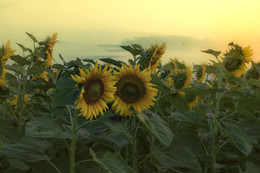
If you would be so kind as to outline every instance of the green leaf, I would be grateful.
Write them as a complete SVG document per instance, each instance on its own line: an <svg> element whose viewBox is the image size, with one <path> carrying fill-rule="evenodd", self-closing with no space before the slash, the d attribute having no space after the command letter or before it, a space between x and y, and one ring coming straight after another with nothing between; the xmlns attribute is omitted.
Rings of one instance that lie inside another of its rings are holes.
<svg viewBox="0 0 260 173"><path fill-rule="evenodd" d="M17 87L19 87L16 76L15 76L10 73L6 73L5 76L6 80L7 78L8 84L8 88L15 93L19 93L19 88Z"/></svg>
<svg viewBox="0 0 260 173"><path fill-rule="evenodd" d="M108 120L104 120L106 121L104 123L109 127L112 132L116 133L120 133L125 134L123 135L129 138L127 139L131 139L132 137L127 129L127 124L120 122L116 122ZM104 116L106 116L105 114Z"/></svg>
<svg viewBox="0 0 260 173"><path fill-rule="evenodd" d="M21 66L18 65L18 64L15 64L11 65L5 65L5 68L12 71L17 72L15 73L21 74L22 73L22 69Z"/></svg>
<svg viewBox="0 0 260 173"><path fill-rule="evenodd" d="M17 159L9 159L7 160L10 165L11 168L15 168L22 171L26 171L26 170L30 169L30 165L29 167L28 164L27 165L24 161Z"/></svg>
<svg viewBox="0 0 260 173"><path fill-rule="evenodd" d="M84 65L81 60L82 59L77 58L76 60L73 60L67 63L66 62L66 66L69 68L74 67L83 67Z"/></svg>
<svg viewBox="0 0 260 173"><path fill-rule="evenodd" d="M235 127L233 127L226 130L226 133L228 133L232 143L233 143L235 147L245 155L249 155L251 152L253 148L252 144L255 142L244 132L240 129Z"/></svg>
<svg viewBox="0 0 260 173"><path fill-rule="evenodd" d="M6 138L9 140L17 139L20 135L19 130L18 132L17 128L12 125L13 122L8 121L0 120L0 134L1 134Z"/></svg>
<svg viewBox="0 0 260 173"><path fill-rule="evenodd" d="M79 89L76 89L75 86L75 82L71 77L69 73L63 73L63 74L56 82L56 88L58 88L54 90L52 94L53 98L52 104L61 106L68 105L73 105L76 100L78 97L81 91L81 87L83 86L79 86Z"/></svg>
<svg viewBox="0 0 260 173"><path fill-rule="evenodd" d="M109 63L116 66L121 68L122 65L120 64L124 62L121 61L117 61L113 59L109 58L101 58L100 60L104 62Z"/></svg>
<svg viewBox="0 0 260 173"><path fill-rule="evenodd" d="M31 38L33 42L38 42L38 40L31 34L27 32L25 33Z"/></svg>
<svg viewBox="0 0 260 173"><path fill-rule="evenodd" d="M112 153L107 151L101 158L97 158L97 157L94 151L90 148L89 147L89 151L94 161L105 171L109 173L124 173L135 172L128 164L121 159L116 156L116 155Z"/></svg>
<svg viewBox="0 0 260 173"><path fill-rule="evenodd" d="M42 72L46 69L46 64L44 62L40 62L35 64L29 69L29 74L41 73Z"/></svg>
<svg viewBox="0 0 260 173"><path fill-rule="evenodd" d="M15 56L11 56L11 59L21 66L27 65L31 63L24 58L18 55L13 55Z"/></svg>
<svg viewBox="0 0 260 173"><path fill-rule="evenodd" d="M16 43L22 50L24 52L28 51L27 50L27 48L21 44L17 43Z"/></svg>
<svg viewBox="0 0 260 173"><path fill-rule="evenodd" d="M70 134L70 131L65 131L57 124L51 119L47 117L34 117L29 121L28 121L26 126L25 133L27 136L43 138L70 138L74 135Z"/></svg>
<svg viewBox="0 0 260 173"><path fill-rule="evenodd" d="M95 142L95 143L109 148L115 150L120 150L121 148L129 143L125 136L121 133L115 133L107 132L103 132L103 133L91 136L91 140Z"/></svg>
<svg viewBox="0 0 260 173"><path fill-rule="evenodd" d="M90 63L92 63L94 66L96 62L92 59L83 59L82 61Z"/></svg>
<svg viewBox="0 0 260 173"><path fill-rule="evenodd" d="M206 50L202 50L202 52L210 54L216 57L217 58L221 53L221 51L217 51L210 49Z"/></svg>
<svg viewBox="0 0 260 173"><path fill-rule="evenodd" d="M131 46L119 46L122 48L126 50L132 54L134 56L135 56L139 55L142 51L143 49L140 45L136 44L132 44Z"/></svg>
<svg viewBox="0 0 260 173"><path fill-rule="evenodd" d="M0 154L1 154L10 158L22 160L28 162L36 162L42 160L50 160L50 158L44 154L44 151L43 151L39 148L29 144L22 144L19 143L15 144L11 144L0 146Z"/></svg>
<svg viewBox="0 0 260 173"><path fill-rule="evenodd" d="M141 117L141 119L139 118L146 126L149 131L153 134L154 134L157 139L162 143L167 146L170 144L173 139L173 134L171 130L168 126L166 122L158 115L148 110L144 111L146 112L142 112L143 120ZM148 114L149 116L149 117L147 116Z"/></svg>
<svg viewBox="0 0 260 173"><path fill-rule="evenodd" d="M184 112L186 113L176 112L175 110L175 112L171 114L171 117L175 120L177 120L183 122L195 124L202 124L203 118L201 115L193 112Z"/></svg>
<svg viewBox="0 0 260 173"><path fill-rule="evenodd" d="M202 149L201 148L199 142L194 138L190 136L176 136L168 148L161 150L157 147L153 145L151 145L150 149L153 156L163 167L170 168L187 168L191 170L200 171L201 171L201 167L199 162L196 156L197 155L201 154Z"/></svg>
<svg viewBox="0 0 260 173"><path fill-rule="evenodd" d="M172 106L179 108L181 110L186 110L187 112L188 108L189 110L188 103L181 95L171 94L167 94L165 95L160 99L164 99L166 100L172 104Z"/></svg>

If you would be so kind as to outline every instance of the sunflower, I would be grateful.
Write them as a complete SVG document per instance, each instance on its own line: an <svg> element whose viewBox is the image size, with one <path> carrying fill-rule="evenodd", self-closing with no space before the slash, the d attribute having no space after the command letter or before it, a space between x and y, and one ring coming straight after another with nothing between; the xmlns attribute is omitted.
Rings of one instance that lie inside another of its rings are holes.
<svg viewBox="0 0 260 173"><path fill-rule="evenodd" d="M191 109L197 104L199 97L195 95L191 94L187 94L189 95L185 95L185 97L188 103L189 108Z"/></svg>
<svg viewBox="0 0 260 173"><path fill-rule="evenodd" d="M235 76L240 77L245 73L247 66L246 68L246 63L248 63L252 60L253 50L249 47L251 46L246 47L242 49L240 46L236 45L230 51L225 54L226 61L225 62L224 66L227 71L233 73Z"/></svg>
<svg viewBox="0 0 260 173"><path fill-rule="evenodd" d="M204 80L205 76L205 74L206 68L204 64L200 65L195 65L194 68L195 76L198 81L201 82Z"/></svg>
<svg viewBox="0 0 260 173"><path fill-rule="evenodd" d="M14 95L14 99L10 102L10 106L11 105L15 106L15 109L17 109L18 101L18 96L16 95ZM24 94L23 103L27 103L30 99L28 96L28 94Z"/></svg>
<svg viewBox="0 0 260 173"><path fill-rule="evenodd" d="M173 80L173 84L175 88L175 89L180 90L185 88L190 85L192 78L192 73L193 73L190 66L189 65L186 69L178 70L174 76ZM181 91L179 91L179 94L183 95L184 93Z"/></svg>
<svg viewBox="0 0 260 173"><path fill-rule="evenodd" d="M171 68L170 72L165 71L167 75L174 75L177 70L177 66L176 64L178 61L178 59L176 58L172 59L170 59L170 62L165 65L167 65L171 66ZM171 76L167 78L165 82L165 84L171 87L173 87L173 76Z"/></svg>
<svg viewBox="0 0 260 173"><path fill-rule="evenodd" d="M5 66L7 61L10 57L14 55L15 50L12 50L10 46L11 42L9 40L6 45L2 47L2 49L0 51L0 55L1 67L0 69L2 69L0 72L0 78L4 78L5 72L6 74L6 69L3 67Z"/></svg>
<svg viewBox="0 0 260 173"><path fill-rule="evenodd" d="M152 72L155 72L159 63L161 62L161 58L165 52L166 44L167 43L164 43L160 46L156 44L152 44L148 50L150 52L152 52L152 54L149 61L149 65L148 68L151 69Z"/></svg>
<svg viewBox="0 0 260 173"><path fill-rule="evenodd" d="M114 78L111 73L111 70L108 70L108 66L105 66L103 70L101 70L101 64L98 68L98 64L96 62L95 67L90 67L90 71L88 69L86 74L82 69L79 69L80 75L71 75L72 79L78 84L83 84L80 95L74 104L76 104L76 109L80 109L80 115L84 116L87 120L88 119L92 120L94 116L96 118L101 112L102 116L105 109L105 112L108 107L106 103L107 102L111 102L114 98L114 94L116 90Z"/></svg>
<svg viewBox="0 0 260 173"><path fill-rule="evenodd" d="M150 83L151 78L151 74L150 70L146 69L140 72L140 68L138 64L133 68L131 64L129 62L129 66L122 64L123 69L119 69L119 72L115 72L116 84L117 91L116 91L115 95L115 99L112 108L116 110L115 111L117 114L120 110L120 115L122 116L127 115L131 115L129 110L131 107L139 113L145 109L149 108L154 105L154 100L156 100L154 97L156 96L158 91L157 89L153 87L154 85Z"/></svg>
<svg viewBox="0 0 260 173"><path fill-rule="evenodd" d="M46 65L48 68L53 66L52 65L51 60L55 61L53 57L53 48L55 45L57 41L56 38L57 40L57 33L53 33L53 36L52 37L47 39L48 42L47 49L45 52L46 54Z"/></svg>

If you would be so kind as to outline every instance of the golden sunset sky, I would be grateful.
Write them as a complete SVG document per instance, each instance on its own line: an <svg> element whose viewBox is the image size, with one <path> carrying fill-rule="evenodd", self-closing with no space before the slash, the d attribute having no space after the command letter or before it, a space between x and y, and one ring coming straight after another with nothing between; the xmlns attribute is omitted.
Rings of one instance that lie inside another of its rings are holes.
<svg viewBox="0 0 260 173"><path fill-rule="evenodd" d="M12 46L19 51L19 49L15 42L23 44L28 47L32 47L32 43L25 32L33 34L38 40L42 40L48 35L52 35L53 32L57 32L59 41L56 45L54 52L55 58L59 62L58 53L62 54L66 60L71 60L77 57L82 58L89 58L110 57L118 59L130 58L130 54L121 49L118 45L129 45L135 43L140 44L145 47L149 47L150 43L156 43L160 44L167 42L166 54L164 56L163 61L165 62L170 58L176 57L189 63L200 63L214 58L209 55L203 53L199 50L213 49L223 51L228 49L227 44L232 41L243 46L251 45L254 50L254 61L260 61L260 1L258 0L156 0L60 0L0 0L0 44L5 44L8 40L12 41Z"/></svg>

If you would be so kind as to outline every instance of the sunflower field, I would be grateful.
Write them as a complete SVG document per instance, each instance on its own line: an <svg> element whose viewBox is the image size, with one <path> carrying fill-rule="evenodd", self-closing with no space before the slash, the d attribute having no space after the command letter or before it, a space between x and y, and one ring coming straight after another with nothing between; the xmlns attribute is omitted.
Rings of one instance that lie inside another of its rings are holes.
<svg viewBox="0 0 260 173"><path fill-rule="evenodd" d="M166 50L166 42L161 45L153 44L147 49L137 44L120 46L133 57L126 62L109 58L102 58L97 61L90 59L76 59L68 62L59 54L62 63L56 63L53 54L57 40L57 33L39 42L31 33L25 33L31 38L33 47L29 48L17 43L23 55L16 54L9 41L0 46L0 172L5 173L89 173L101 172L118 173L174 173L199 172L206 173L211 172L260 173L260 62L253 62L253 50L249 47L242 47L231 42L227 47L227 52L222 52L210 49L204 51L209 57L209 62L189 66L179 59L173 58L163 65L161 61Z"/></svg>

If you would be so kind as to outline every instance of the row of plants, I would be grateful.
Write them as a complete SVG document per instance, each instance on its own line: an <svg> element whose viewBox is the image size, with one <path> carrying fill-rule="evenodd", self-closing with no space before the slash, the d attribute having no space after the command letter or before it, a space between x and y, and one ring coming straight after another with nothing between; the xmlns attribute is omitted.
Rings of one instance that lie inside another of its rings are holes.
<svg viewBox="0 0 260 173"><path fill-rule="evenodd" d="M102 58L97 61L77 58L68 62L59 54L62 63L54 63L57 57L53 57L54 48L57 41L57 33L39 42L31 33L26 33L32 41L32 48L16 43L22 51L22 55L17 55L11 46L10 40L0 48L0 171L5 173L28 172L57 172L61 173L88 172L179 172L260 172L260 156L260 63L253 61L253 50L249 47L242 47L237 44L230 43L226 52L222 52L209 49L202 52L209 54L209 62L190 66L177 58L169 59L165 65L161 61L166 50L166 42L161 45L153 44L147 49L137 44L120 47L133 55L127 62L109 58Z"/></svg>

